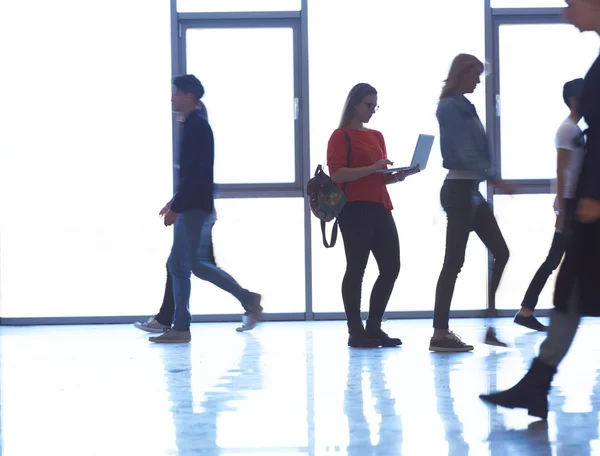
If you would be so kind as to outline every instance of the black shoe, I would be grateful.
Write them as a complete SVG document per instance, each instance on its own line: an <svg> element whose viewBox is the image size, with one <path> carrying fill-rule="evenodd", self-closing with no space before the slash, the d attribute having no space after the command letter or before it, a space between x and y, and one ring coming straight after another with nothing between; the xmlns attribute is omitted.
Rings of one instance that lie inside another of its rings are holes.
<svg viewBox="0 0 600 456"><path fill-rule="evenodd" d="M394 347L402 345L402 341L398 338L393 338L391 337L381 329L381 320L373 319L369 318L366 323L366 331L369 338L378 339L382 347Z"/></svg>
<svg viewBox="0 0 600 456"><path fill-rule="evenodd" d="M435 339L431 338L430 343L429 350L436 352L465 352L472 351L474 347L463 342L460 337L451 331L449 331L443 338L439 339Z"/></svg>
<svg viewBox="0 0 600 456"><path fill-rule="evenodd" d="M547 326L538 321L535 316L531 315L527 317L520 315L517 313L514 318L515 323L524 327L537 331L546 331L548 330Z"/></svg>
<svg viewBox="0 0 600 456"><path fill-rule="evenodd" d="M499 340L496 335L494 328L490 327L489 327L486 332L484 343L488 345L503 347L508 347L508 344L505 343Z"/></svg>
<svg viewBox="0 0 600 456"><path fill-rule="evenodd" d="M483 394L479 397L486 403L497 405L507 408L522 408L528 410L528 414L546 420L548 413L548 396L550 389L552 380L556 372L556 367L548 365L535 358L529 370L520 382L508 390L501 392L485 395Z"/></svg>
<svg viewBox="0 0 600 456"><path fill-rule="evenodd" d="M378 339L369 337L366 333L362 334L350 334L348 338L348 346L355 348L375 348L379 347L382 343Z"/></svg>

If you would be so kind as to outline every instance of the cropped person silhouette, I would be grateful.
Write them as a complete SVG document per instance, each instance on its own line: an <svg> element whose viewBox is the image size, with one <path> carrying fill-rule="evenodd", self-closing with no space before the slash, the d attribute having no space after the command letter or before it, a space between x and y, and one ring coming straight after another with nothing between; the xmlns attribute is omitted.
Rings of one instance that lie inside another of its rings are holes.
<svg viewBox="0 0 600 456"><path fill-rule="evenodd" d="M536 331L546 331L547 327L537 320L533 314L541 292L552 272L558 268L566 250L570 232L570 224L575 212L574 198L576 189L577 180L581 167L585 150L582 132L578 124L582 117L578 108L578 102L583 86L583 79L576 79L566 83L563 88L563 100L570 110L570 114L562 123L557 131L555 140L557 152L557 196L555 202L555 210L557 214L554 235L547 257L535 274L525 294L519 311L514 318L515 323Z"/></svg>
<svg viewBox="0 0 600 456"><path fill-rule="evenodd" d="M566 355L575 337L582 316L600 317L600 107L600 55L594 62L585 76L579 107L588 128L585 132L585 154L575 193L576 212L570 228L571 234L563 261L556 282L554 296L554 308L551 314L547 337L541 345L538 357L534 358L529 370L517 384L506 391L479 395L484 402L510 408L524 408L533 416L546 420L548 413L548 397L553 379L559 365ZM567 6L564 11L565 18L582 32L591 31L600 36L600 0L566 0Z"/></svg>

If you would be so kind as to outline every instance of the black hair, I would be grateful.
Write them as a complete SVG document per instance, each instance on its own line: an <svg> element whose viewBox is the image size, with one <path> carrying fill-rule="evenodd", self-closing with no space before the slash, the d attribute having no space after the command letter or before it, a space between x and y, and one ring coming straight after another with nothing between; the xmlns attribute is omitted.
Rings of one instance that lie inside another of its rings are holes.
<svg viewBox="0 0 600 456"><path fill-rule="evenodd" d="M570 98L575 97L578 101L581 95L584 83L584 80L580 78L569 81L563 85L563 99L565 103L569 108L571 107L569 103Z"/></svg>
<svg viewBox="0 0 600 456"><path fill-rule="evenodd" d="M178 89L185 93L190 93L194 95L198 102L204 95L205 91L203 86L199 79L192 75L188 74L184 75L175 77L173 81L173 85Z"/></svg>

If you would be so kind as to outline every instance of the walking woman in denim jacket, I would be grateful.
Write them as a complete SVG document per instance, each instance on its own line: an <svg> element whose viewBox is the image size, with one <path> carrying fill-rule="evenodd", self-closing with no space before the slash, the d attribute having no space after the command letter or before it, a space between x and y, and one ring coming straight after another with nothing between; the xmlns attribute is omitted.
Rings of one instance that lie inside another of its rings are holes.
<svg viewBox="0 0 600 456"><path fill-rule="evenodd" d="M447 215L446 249L443 267L437 284L433 324L434 330L429 349L438 352L461 352L473 350L473 346L465 343L456 334L449 330L449 312L457 277L464 263L467 242L471 231L475 232L492 254L495 260L489 291L494 295L509 257L509 251L490 207L477 188L482 181L491 180L507 193L508 187L498 180L491 166L489 146L485 131L474 107L464 95L473 92L479 83L485 66L475 56L460 53L453 61L442 91L436 115L440 126L440 142L444 168L449 170L441 191L441 203ZM506 346L497 340L493 329L489 328L486 335L486 343Z"/></svg>

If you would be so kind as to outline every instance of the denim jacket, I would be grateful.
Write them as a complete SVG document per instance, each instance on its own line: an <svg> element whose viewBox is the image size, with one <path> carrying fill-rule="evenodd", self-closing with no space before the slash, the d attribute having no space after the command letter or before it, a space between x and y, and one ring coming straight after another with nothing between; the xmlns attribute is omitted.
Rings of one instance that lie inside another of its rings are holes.
<svg viewBox="0 0 600 456"><path fill-rule="evenodd" d="M456 93L452 93L440 102L436 114L440 128L440 144L443 161L443 167L450 170L466 171L484 180L492 180L496 178L496 174L492 168L490 150L485 130L477 114L475 107L463 96Z"/></svg>

